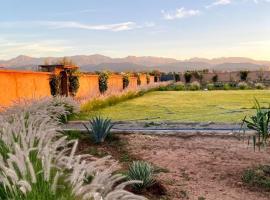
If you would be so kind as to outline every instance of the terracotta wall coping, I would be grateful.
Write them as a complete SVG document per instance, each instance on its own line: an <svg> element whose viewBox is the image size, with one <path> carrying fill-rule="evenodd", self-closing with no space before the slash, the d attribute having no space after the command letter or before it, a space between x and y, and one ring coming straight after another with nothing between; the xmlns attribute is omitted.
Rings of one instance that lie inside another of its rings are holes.
<svg viewBox="0 0 270 200"><path fill-rule="evenodd" d="M0 73L16 73L20 74L18 73L25 74L40 74L49 75L53 74L49 72L43 72L33 71L21 70L23 71L17 70L9 70L11 69L6 70L0 69Z"/></svg>

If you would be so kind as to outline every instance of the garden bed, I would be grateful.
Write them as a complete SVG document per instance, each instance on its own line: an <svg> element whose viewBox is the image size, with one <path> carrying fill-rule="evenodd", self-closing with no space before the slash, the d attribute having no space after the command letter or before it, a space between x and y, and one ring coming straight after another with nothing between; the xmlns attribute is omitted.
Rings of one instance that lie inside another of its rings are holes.
<svg viewBox="0 0 270 200"><path fill-rule="evenodd" d="M155 191L143 191L143 194L154 200L159 199L168 199L172 200L187 199L214 200L218 199L227 200L236 199L240 200L244 199L251 200L264 200L269 199L270 193L256 190L245 185L242 181L242 176L245 170L256 165L270 163L269 153L269 149L258 152L254 152L252 146L248 146L246 141L231 137L203 137L199 136L190 138L170 136L160 136L138 135L131 134L127 135L119 134L110 138L101 145L94 144L89 138L87 134L70 133L69 137L73 138L80 137L79 150L79 154L89 153L99 157L110 155L121 163L121 168L119 172L125 172L132 161L137 160L143 160L149 162L155 166L157 173L157 182L166 188L167 192L166 196L156 194Z"/></svg>
<svg viewBox="0 0 270 200"><path fill-rule="evenodd" d="M65 133L68 137L69 140L75 139L79 139L78 148L76 154L81 155L89 154L94 156L100 158L107 156L111 156L113 160L118 161L120 168L117 172L121 174L126 174L130 165L131 165L133 161L139 161L143 159L138 155L131 153L128 149L129 144L125 138L120 134L116 135L110 135L104 142L100 144L96 144L88 134L77 131L66 131ZM158 181L149 188L145 189L141 191L134 191L130 185L126 189L132 192L149 198L150 200L155 199L166 199L166 189L161 182L162 181ZM165 170L154 164L155 175Z"/></svg>
<svg viewBox="0 0 270 200"><path fill-rule="evenodd" d="M218 199L227 200L235 199L242 200L244 199L249 200L257 199L258 200L264 200L269 199L270 194L251 190L242 183L242 175L244 170L253 166L270 162L269 151L254 152L252 146L248 147L247 141L239 140L235 138L227 137L222 138L210 137L195 137L191 138L171 137L134 135L122 136L129 141L129 151L147 161L159 166L168 172L158 174L159 179L166 187L168 191L168 198L173 200L184 199L201 199L214 200Z"/></svg>

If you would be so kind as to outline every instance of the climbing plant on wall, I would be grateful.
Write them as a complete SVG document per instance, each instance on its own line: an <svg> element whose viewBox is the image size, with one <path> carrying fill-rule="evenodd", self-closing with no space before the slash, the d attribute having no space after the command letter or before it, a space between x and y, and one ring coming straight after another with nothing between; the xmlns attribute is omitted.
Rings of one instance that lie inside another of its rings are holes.
<svg viewBox="0 0 270 200"><path fill-rule="evenodd" d="M190 83L192 76L191 72L187 71L184 73L185 82L188 83Z"/></svg>
<svg viewBox="0 0 270 200"><path fill-rule="evenodd" d="M73 71L68 73L68 81L69 91L68 91L71 96L75 96L78 91L80 85L79 82L79 76L78 72ZM57 96L62 94L61 81L61 76L60 74L58 75L54 74L50 76L49 82L51 94L53 96Z"/></svg>
<svg viewBox="0 0 270 200"><path fill-rule="evenodd" d="M239 72L241 81L246 81L249 73L251 73L247 70L243 70L245 71L241 71Z"/></svg>
<svg viewBox="0 0 270 200"><path fill-rule="evenodd" d="M49 81L50 89L52 97L53 96L55 96L60 95L61 91L61 77L58 75L51 75Z"/></svg>
<svg viewBox="0 0 270 200"><path fill-rule="evenodd" d="M150 75L148 74L146 74L146 78L147 84L150 84Z"/></svg>
<svg viewBox="0 0 270 200"><path fill-rule="evenodd" d="M137 85L140 86L141 84L141 80L140 76L141 74L140 73L136 73L135 75L137 78Z"/></svg>
<svg viewBox="0 0 270 200"><path fill-rule="evenodd" d="M123 89L125 89L129 86L130 78L129 74L125 73L123 75Z"/></svg>
<svg viewBox="0 0 270 200"><path fill-rule="evenodd" d="M175 73L174 71L174 78L176 82L179 82L181 80L180 75L179 73Z"/></svg>
<svg viewBox="0 0 270 200"><path fill-rule="evenodd" d="M75 96L78 91L79 87L80 87L79 78L79 73L76 71L71 71L69 74L68 80L69 82L69 94L70 92L71 96Z"/></svg>
<svg viewBox="0 0 270 200"><path fill-rule="evenodd" d="M212 82L216 83L218 80L218 75L216 73L212 78Z"/></svg>
<svg viewBox="0 0 270 200"><path fill-rule="evenodd" d="M99 74L99 80L98 78L99 82L99 89L102 94L106 92L108 88L108 83L109 73L107 72L97 72L98 76Z"/></svg>

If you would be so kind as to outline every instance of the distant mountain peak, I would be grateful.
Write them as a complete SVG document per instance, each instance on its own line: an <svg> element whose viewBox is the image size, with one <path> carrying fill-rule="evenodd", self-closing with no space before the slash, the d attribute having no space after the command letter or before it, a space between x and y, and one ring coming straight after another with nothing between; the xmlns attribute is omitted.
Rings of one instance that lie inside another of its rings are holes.
<svg viewBox="0 0 270 200"><path fill-rule="evenodd" d="M168 72L175 72L189 70L196 70L206 69L223 71L226 70L226 71L241 70L245 69L250 70L258 70L261 68L269 70L270 66L270 61L259 61L248 58L236 57L226 57L210 59L195 57L190 59L184 60L179 60L171 58L148 56L134 56L130 55L126 57L122 58L113 58L99 54L92 55L84 55L66 56L74 61L73 62L80 66L82 70L87 71L94 71L101 70L105 68L112 71L147 71L157 69L161 71ZM36 58L25 55L20 55L16 57L9 60L0 61L0 66L8 68L19 69L35 69L36 65L43 64L46 59L49 59L51 63L54 63L62 57L46 57Z"/></svg>
<svg viewBox="0 0 270 200"><path fill-rule="evenodd" d="M25 55L20 55L12 59L21 59L19 60L26 59L31 59L32 57Z"/></svg>

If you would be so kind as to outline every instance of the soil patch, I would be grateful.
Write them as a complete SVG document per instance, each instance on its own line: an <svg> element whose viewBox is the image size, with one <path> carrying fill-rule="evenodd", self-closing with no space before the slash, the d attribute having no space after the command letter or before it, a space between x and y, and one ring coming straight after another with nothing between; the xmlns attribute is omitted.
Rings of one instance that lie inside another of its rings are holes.
<svg viewBox="0 0 270 200"><path fill-rule="evenodd" d="M252 191L243 184L241 178L244 170L256 165L270 163L269 149L259 152L254 152L252 146L248 147L246 141L239 141L238 139L229 137L220 138L212 137L198 137L186 138L163 136L135 135L124 135L120 137L128 141L128 149L132 154L141 158L155 165L167 170L159 173L158 178L168 191L168 199L176 200L183 199L188 199L195 200L199 199L216 200L230 200L234 199L241 200L265 200L270 199L270 193L258 191Z"/></svg>

